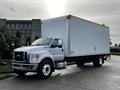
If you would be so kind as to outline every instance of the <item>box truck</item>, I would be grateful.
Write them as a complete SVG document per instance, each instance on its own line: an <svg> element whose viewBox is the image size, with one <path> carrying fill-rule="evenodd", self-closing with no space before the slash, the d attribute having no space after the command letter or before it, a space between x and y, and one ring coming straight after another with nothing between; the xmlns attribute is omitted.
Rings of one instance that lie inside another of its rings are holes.
<svg viewBox="0 0 120 90"><path fill-rule="evenodd" d="M49 78L53 72L57 69L59 70L61 69L65 69L68 62L73 62L77 64L77 66L80 66L86 64L84 63L88 63L92 62L95 67L101 67L104 62L110 54L110 50L109 31L109 27L92 22L75 16L69 15L65 16L60 17L44 20L42 22L41 32L42 38L40 38L33 42L30 46L26 46L18 48L14 50L14 54L12 62L12 67L14 70L14 72L20 75L24 75L26 73L31 71L32 73L33 71L37 72L40 77L45 78Z"/></svg>

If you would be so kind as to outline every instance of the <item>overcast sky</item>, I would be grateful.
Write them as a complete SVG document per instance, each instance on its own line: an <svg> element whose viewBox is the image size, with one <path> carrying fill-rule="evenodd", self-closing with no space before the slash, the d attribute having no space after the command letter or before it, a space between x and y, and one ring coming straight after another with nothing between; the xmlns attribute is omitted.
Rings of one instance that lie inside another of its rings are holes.
<svg viewBox="0 0 120 90"><path fill-rule="evenodd" d="M89 20L102 24L104 23L106 25L110 27L110 31L111 37L113 43L120 43L120 0L0 0L0 16L1 18L12 19L44 19L48 18L61 16L65 15L70 14L83 18Z"/></svg>

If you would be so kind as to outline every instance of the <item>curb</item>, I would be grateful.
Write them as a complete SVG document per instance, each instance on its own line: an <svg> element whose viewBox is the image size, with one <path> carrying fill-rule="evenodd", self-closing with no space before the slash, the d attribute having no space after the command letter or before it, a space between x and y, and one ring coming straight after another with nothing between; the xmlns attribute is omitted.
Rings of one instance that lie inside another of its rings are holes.
<svg viewBox="0 0 120 90"><path fill-rule="evenodd" d="M16 75L13 74L15 73L10 72L12 73L8 72L3 72L5 73L0 73L0 80L3 80Z"/></svg>

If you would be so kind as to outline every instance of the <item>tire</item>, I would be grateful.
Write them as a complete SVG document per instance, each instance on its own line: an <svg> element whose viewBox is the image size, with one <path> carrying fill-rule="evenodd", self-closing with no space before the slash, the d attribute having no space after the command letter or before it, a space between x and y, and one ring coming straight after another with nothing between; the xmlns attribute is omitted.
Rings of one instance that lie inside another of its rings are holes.
<svg viewBox="0 0 120 90"><path fill-rule="evenodd" d="M39 77L40 75L40 78L44 79L48 79L51 75L53 71L53 66L52 62L48 60L45 60L41 62L38 66L37 73Z"/></svg>
<svg viewBox="0 0 120 90"><path fill-rule="evenodd" d="M14 73L18 74L19 76L23 76L28 72L19 70L14 70Z"/></svg>
<svg viewBox="0 0 120 90"><path fill-rule="evenodd" d="M96 60L93 60L93 65L96 67L101 67L104 62L103 58L99 57L100 58L96 58Z"/></svg>

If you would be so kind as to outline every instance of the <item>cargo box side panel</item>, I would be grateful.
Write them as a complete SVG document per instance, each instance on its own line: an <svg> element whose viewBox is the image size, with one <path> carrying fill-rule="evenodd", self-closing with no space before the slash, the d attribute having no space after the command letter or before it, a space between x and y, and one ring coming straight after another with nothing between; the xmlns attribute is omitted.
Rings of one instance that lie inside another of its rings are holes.
<svg viewBox="0 0 120 90"><path fill-rule="evenodd" d="M69 27L70 33L70 56L82 56L91 55L106 54L110 53L109 44L109 31L107 27L97 24L78 18L74 17L71 17L70 22L70 29Z"/></svg>
<svg viewBox="0 0 120 90"><path fill-rule="evenodd" d="M67 48L68 46L67 47L68 36L68 32L67 34L68 30L65 29L67 29L66 24L66 18L64 17L59 17L61 18L57 18L46 20L45 19L42 23L42 37L57 38L58 38L62 39L64 44L65 49L64 52L65 50L65 55L68 56L69 54L67 53L69 53Z"/></svg>

